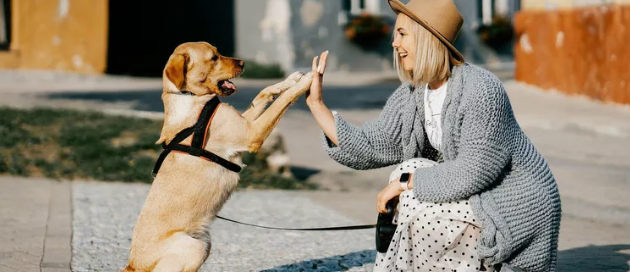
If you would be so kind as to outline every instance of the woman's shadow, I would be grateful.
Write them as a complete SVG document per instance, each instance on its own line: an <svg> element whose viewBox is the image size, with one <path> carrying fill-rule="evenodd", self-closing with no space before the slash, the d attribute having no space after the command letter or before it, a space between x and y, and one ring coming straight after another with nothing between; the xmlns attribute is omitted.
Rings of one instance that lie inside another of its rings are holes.
<svg viewBox="0 0 630 272"><path fill-rule="evenodd" d="M558 272L590 272L594 271L617 272L625 272L630 271L630 245L614 245L594 246L590 246L559 251L558 256ZM324 271L328 272L337 271L345 271L355 267L359 267L366 266L366 271L370 270L376 256L376 250L363 250L344 255L340 255L317 259L306 260L301 262L276 267L262 271L266 272L307 271Z"/></svg>
<svg viewBox="0 0 630 272"><path fill-rule="evenodd" d="M558 272L584 272L588 271L625 272L630 271L630 245L627 244L623 245L612 245L594 246L594 245L560 251L558 254Z"/></svg>
<svg viewBox="0 0 630 272"><path fill-rule="evenodd" d="M340 255L317 259L306 260L301 262L280 266L265 270L260 271L263 272L273 272L316 271L321 272L344 271L348 270L354 267L359 267L372 264L376 257L376 250L364 250L342 255Z"/></svg>

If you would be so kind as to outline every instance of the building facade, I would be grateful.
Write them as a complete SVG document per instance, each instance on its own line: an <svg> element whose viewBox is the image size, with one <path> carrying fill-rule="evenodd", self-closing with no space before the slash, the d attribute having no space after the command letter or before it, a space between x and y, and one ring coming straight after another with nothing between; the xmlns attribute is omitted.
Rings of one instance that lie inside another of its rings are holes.
<svg viewBox="0 0 630 272"><path fill-rule="evenodd" d="M54 70L93 74L107 73L140 76L160 77L166 61L177 45L185 42L198 41L207 41L218 47L221 53L231 56L234 52L234 16L233 1L179 0L176 3L170 0L0 0L0 69L27 69Z"/></svg>
<svg viewBox="0 0 630 272"><path fill-rule="evenodd" d="M239 57L263 63L279 63L286 71L310 67L312 58L325 50L330 50L328 69L338 71L388 71L393 69L391 41L391 32L379 40L377 44L367 49L349 40L346 32L345 25L361 14L369 14L380 17L392 27L395 20L395 14L391 10L386 0L235 0L236 26L236 53ZM478 63L511 61L512 57L511 47L501 52L489 48L481 42L476 31L479 26L485 23L490 23L495 15L503 14L509 18L520 8L519 0L454 0L464 18L465 23L456 45L469 62Z"/></svg>
<svg viewBox="0 0 630 272"><path fill-rule="evenodd" d="M516 36L515 56L516 60L515 78L520 81L546 89L553 89L568 94L585 96L592 99L613 103L630 104L630 72L627 68L630 57L628 46L630 42L630 5L630 1L568 0L524 0L523 9L515 18Z"/></svg>
<svg viewBox="0 0 630 272"><path fill-rule="evenodd" d="M105 70L107 49L107 32L108 0L60 0L56 1L18 0L0 0L0 68L9 68L62 70L86 73L101 73Z"/></svg>
<svg viewBox="0 0 630 272"><path fill-rule="evenodd" d="M227 0L219 1L197 0L179 0L175 6L171 0L0 0L0 68L46 69L88 73L104 73L146 76L161 76L161 71L172 50L180 43L191 41L205 41L217 46L222 54L263 63L280 64L285 71L308 69L314 56L326 50L330 51L328 69L332 71L362 72L367 71L393 71L392 31L395 17L386 0ZM464 18L464 26L455 45L470 62L478 64L509 62L513 59L513 39L510 35L500 48L492 48L482 41L477 30L482 26L492 24L498 15L510 19L520 8L520 0L454 0ZM387 26L378 36L360 35L360 28L347 29L346 24L364 20L365 16ZM534 1L526 3L534 6Z"/></svg>

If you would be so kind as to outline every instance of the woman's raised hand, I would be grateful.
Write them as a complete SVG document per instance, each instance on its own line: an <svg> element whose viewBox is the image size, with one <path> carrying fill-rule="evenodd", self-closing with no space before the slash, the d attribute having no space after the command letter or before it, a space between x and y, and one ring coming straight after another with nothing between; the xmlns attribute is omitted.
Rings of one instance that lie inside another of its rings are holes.
<svg viewBox="0 0 630 272"><path fill-rule="evenodd" d="M325 71L328 53L328 51L324 51L319 57L319 64L318 61L318 56L314 57L312 64L312 74L313 78L311 86L309 90L306 95L306 100L307 104L312 105L319 104L323 104L322 90L322 86L323 76Z"/></svg>

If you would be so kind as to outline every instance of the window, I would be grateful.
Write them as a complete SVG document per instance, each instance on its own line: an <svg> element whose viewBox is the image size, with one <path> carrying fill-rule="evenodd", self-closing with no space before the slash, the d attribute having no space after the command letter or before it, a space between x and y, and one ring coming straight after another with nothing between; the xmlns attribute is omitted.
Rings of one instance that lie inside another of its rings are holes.
<svg viewBox="0 0 630 272"><path fill-rule="evenodd" d="M482 22L484 25L488 25L492 22L492 18L495 12L495 1L493 0L482 0L481 3L481 16Z"/></svg>
<svg viewBox="0 0 630 272"><path fill-rule="evenodd" d="M500 15L503 16L512 17L520 8L520 0L478 0L477 2L478 18L481 20L482 24L487 25L491 23L494 16Z"/></svg>
<svg viewBox="0 0 630 272"><path fill-rule="evenodd" d="M0 50L5 50L9 48L10 42L10 31L11 23L10 25L11 20L10 15L10 4L11 0L0 0Z"/></svg>
<svg viewBox="0 0 630 272"><path fill-rule="evenodd" d="M352 15L358 15L365 12L374 14L378 14L380 11L380 0L343 0L343 10Z"/></svg>

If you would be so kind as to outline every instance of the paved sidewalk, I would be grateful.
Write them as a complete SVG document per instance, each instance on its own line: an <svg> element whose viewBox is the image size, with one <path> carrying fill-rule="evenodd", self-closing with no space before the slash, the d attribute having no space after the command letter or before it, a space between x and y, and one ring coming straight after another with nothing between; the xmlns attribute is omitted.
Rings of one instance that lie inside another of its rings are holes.
<svg viewBox="0 0 630 272"><path fill-rule="evenodd" d="M149 187L145 184L93 182L60 182L41 179L28 179L0 176L0 271L36 271L69 272L71 243L73 256L72 263L73 271L115 271L125 266L132 229ZM218 220L212 226L213 246L212 253L201 271L372 271L374 252L373 230L330 232L303 232L267 230L238 225ZM220 213L225 216L248 222L274 226L305 227L373 223L376 215L374 208L377 191L352 192L303 191L237 191ZM558 266L560 272L585 272L596 271L611 272L630 271L630 233L627 226L611 225L565 215L562 220ZM71 230L70 220L71 215L73 219Z"/></svg>
<svg viewBox="0 0 630 272"><path fill-rule="evenodd" d="M0 272L14 272L18 271L31 272L69 272L71 255L70 247L71 229L71 214L70 183L39 179L28 179L2 176L0 180Z"/></svg>
<svg viewBox="0 0 630 272"><path fill-rule="evenodd" d="M574 217L565 213L562 218L560 234L558 268L558 272L592 272L596 271L605 272L623 272L630 271L630 225L613 225L591 220ZM375 209L377 191L355 192L329 192L315 191L313 192L297 192L298 195L305 196L317 203L332 209L351 218L357 219L364 223L373 222L377 215Z"/></svg>

